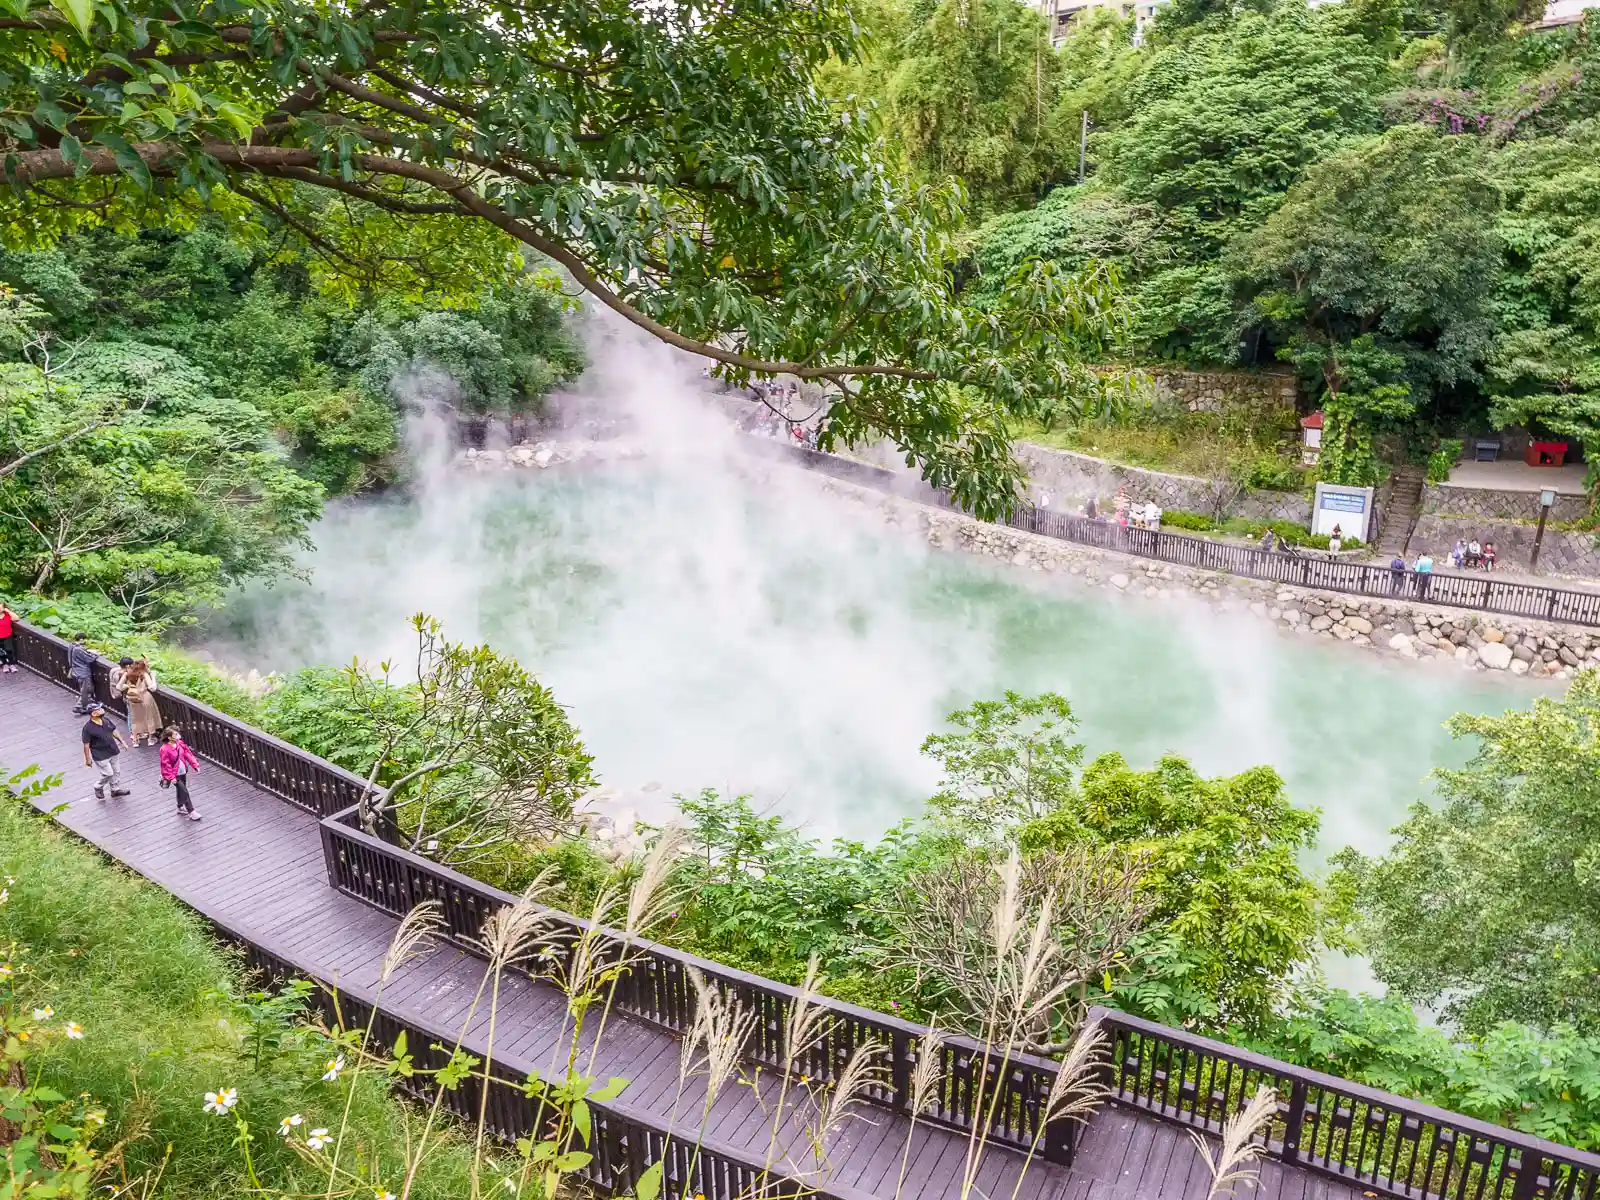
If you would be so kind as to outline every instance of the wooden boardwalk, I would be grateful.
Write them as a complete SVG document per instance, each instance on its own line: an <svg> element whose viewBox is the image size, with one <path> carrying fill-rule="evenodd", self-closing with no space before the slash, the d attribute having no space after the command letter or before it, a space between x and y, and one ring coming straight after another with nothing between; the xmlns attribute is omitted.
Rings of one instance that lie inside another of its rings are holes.
<svg viewBox="0 0 1600 1200"><path fill-rule="evenodd" d="M200 823L177 818L171 792L160 789L154 749L125 751L122 764L130 796L96 801L91 792L96 774L82 765L79 718L70 712L75 698L63 689L27 672L0 676L0 761L13 771L31 763L65 776L65 784L37 801L43 810L66 804L57 820L102 851L164 888L215 924L269 952L308 978L370 999L377 992L381 964L396 924L393 918L330 888L316 818L209 764L192 782ZM1211 1183L1185 1129L1129 1109L1106 1106L1091 1120L1071 1169L1035 1162L1022 1179L1022 1155L997 1147L987 1153L977 1181L977 1194L995 1200L1066 1200L1205 1199ZM673 1035L624 1017L611 1017L596 1056L595 1074L630 1080L621 1101L666 1123L677 1112L680 1124L698 1125L703 1092L696 1079L679 1086L679 1043ZM472 1010L484 969L482 962L450 947L438 947L402 966L381 992L383 1010L426 1027L459 1030ZM908 1122L885 1110L863 1107L831 1144L825 1188L837 1195L895 1197ZM509 975L503 980L493 1059L520 1071L545 1070L569 1042L564 996L549 985ZM920 1123L913 1134L902 1200L952 1200L959 1195L966 1137ZM732 1085L718 1099L705 1126L709 1135L759 1161L766 1156L770 1121L752 1088ZM1340 1200L1361 1195L1361 1189L1274 1162L1265 1162L1256 1196L1269 1200ZM478 1011L466 1025L465 1043L474 1053L485 1053L487 1011Z"/></svg>

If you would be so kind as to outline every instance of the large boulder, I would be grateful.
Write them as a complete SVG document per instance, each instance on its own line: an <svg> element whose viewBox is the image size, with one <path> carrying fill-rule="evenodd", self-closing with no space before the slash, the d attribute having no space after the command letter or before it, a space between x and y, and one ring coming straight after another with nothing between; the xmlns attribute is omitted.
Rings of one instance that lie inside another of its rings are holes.
<svg viewBox="0 0 1600 1200"><path fill-rule="evenodd" d="M1357 616L1349 616L1344 619L1344 626L1356 634L1369 635L1373 632L1372 622L1365 617Z"/></svg>
<svg viewBox="0 0 1600 1200"><path fill-rule="evenodd" d="M1480 660L1488 669L1501 670L1507 670L1513 660L1513 652L1502 643L1486 642L1476 649Z"/></svg>

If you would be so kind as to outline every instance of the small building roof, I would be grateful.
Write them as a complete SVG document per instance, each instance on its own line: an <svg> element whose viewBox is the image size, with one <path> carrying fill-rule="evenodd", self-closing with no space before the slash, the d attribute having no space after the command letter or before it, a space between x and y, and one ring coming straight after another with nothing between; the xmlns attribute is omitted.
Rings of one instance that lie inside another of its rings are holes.
<svg viewBox="0 0 1600 1200"><path fill-rule="evenodd" d="M1306 429L1323 429L1324 415L1320 409L1299 420L1301 426Z"/></svg>

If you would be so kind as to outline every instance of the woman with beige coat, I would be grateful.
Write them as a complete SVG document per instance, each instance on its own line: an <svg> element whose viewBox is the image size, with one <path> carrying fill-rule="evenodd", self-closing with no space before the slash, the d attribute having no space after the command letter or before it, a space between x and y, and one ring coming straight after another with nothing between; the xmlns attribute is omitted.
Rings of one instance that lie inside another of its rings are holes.
<svg viewBox="0 0 1600 1200"><path fill-rule="evenodd" d="M156 745L161 737L162 717L155 698L157 683L145 660L140 659L127 668L122 678L122 694L127 701L133 746L141 746L147 737L151 745Z"/></svg>

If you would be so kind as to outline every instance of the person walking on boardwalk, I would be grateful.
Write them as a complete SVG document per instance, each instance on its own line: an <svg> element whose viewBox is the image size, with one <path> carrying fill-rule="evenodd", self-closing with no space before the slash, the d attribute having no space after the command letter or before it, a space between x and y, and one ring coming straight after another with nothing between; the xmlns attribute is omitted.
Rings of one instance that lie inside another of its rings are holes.
<svg viewBox="0 0 1600 1200"><path fill-rule="evenodd" d="M199 764L193 752L182 739L181 730L176 724L165 729L159 755L161 783L162 788L171 787L176 791L177 811L180 817L185 816L192 821L199 821L202 815L194 810L188 788L188 774L199 772Z"/></svg>
<svg viewBox="0 0 1600 1200"><path fill-rule="evenodd" d="M98 770L98 781L94 789L96 799L106 799L108 791L112 797L127 796L129 791L121 787L119 764L120 750L127 744L113 721L100 704L94 703L82 731L83 754L86 767L93 766Z"/></svg>
<svg viewBox="0 0 1600 1200"><path fill-rule="evenodd" d="M162 717L154 695L157 689L157 683L145 660L141 659L126 668L122 678L122 693L128 704L133 744L137 748L147 739L152 746L157 744L161 735Z"/></svg>
<svg viewBox="0 0 1600 1200"><path fill-rule="evenodd" d="M14 673L18 670L15 650L16 642L14 635L14 618L8 606L0 603L0 673Z"/></svg>
<svg viewBox="0 0 1600 1200"><path fill-rule="evenodd" d="M85 636L82 632L75 634L74 643L69 647L68 658L69 676L79 690L79 704L73 711L80 715L88 714L95 702L93 679L93 667L97 656L93 650L84 645Z"/></svg>

